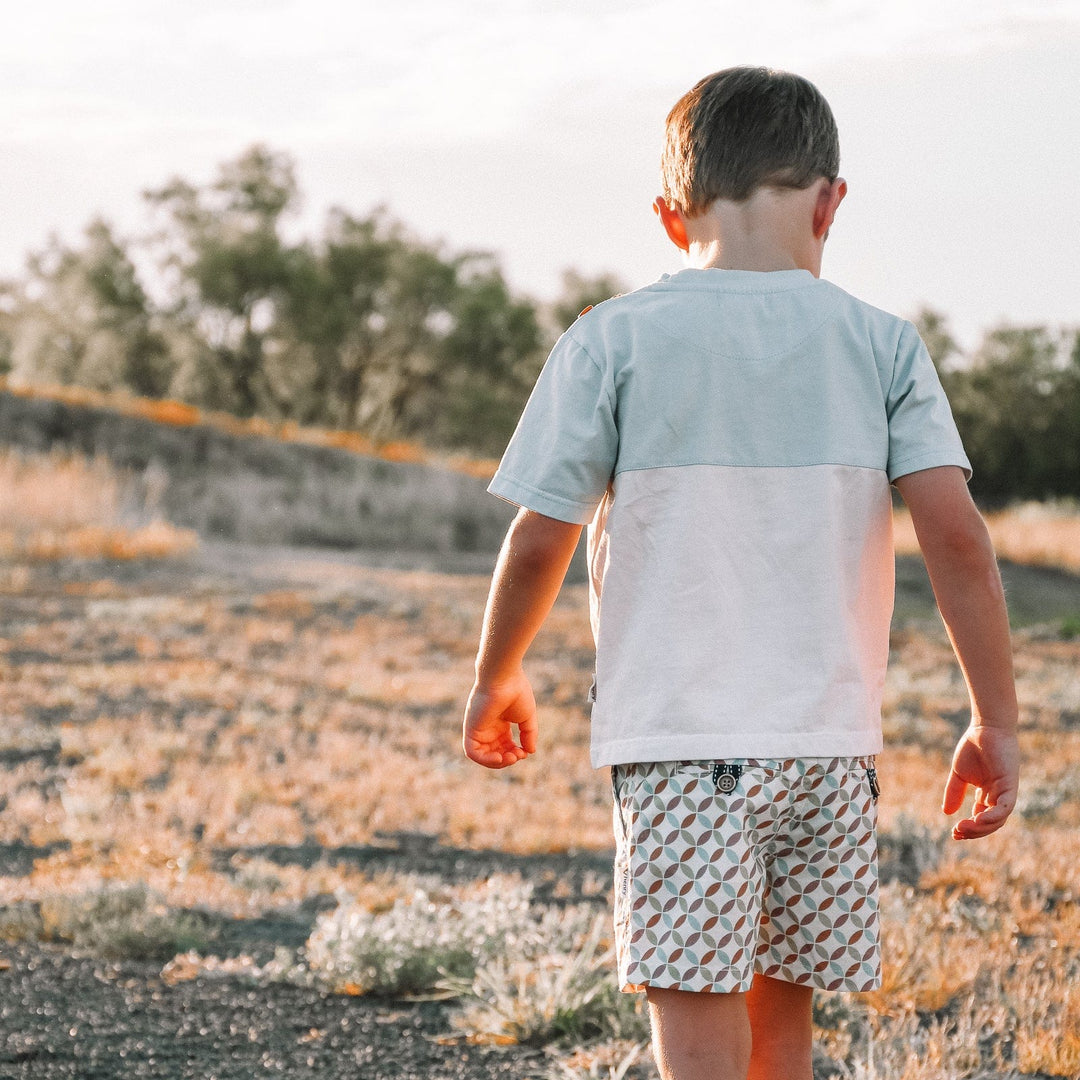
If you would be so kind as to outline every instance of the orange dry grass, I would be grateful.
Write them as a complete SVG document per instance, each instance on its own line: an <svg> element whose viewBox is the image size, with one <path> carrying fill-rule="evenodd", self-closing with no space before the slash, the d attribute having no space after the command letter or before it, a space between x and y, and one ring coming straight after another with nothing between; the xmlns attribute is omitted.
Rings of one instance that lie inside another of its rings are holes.
<svg viewBox="0 0 1080 1080"><path fill-rule="evenodd" d="M284 561L272 568L279 587L194 584L181 564L166 564L137 584L110 580L61 587L51 575L27 573L6 588L19 613L0 636L0 712L3 716L0 843L46 845L28 876L0 878L0 903L90 890L103 880L145 882L170 903L253 915L343 888L371 906L384 906L408 887L399 879L373 880L331 856L334 848L383 842L379 832L424 832L456 845L524 852L611 846L607 777L588 768L586 693L592 661L585 591L565 590L528 663L542 715L540 753L523 765L496 774L468 764L460 752L460 719L487 588L484 579L330 566L310 575ZM1034 631L1016 635L1025 775L1020 808L1000 834L971 844L947 841L916 887L888 884L884 889L885 989L847 1000L847 1024L819 1035L840 1056L859 1025L875 1033L874 1075L914 1080L1016 1072L1076 1076L1080 1039L1080 871L1074 854L1080 765L1080 645ZM943 837L949 825L939 808L951 745L965 722L966 693L942 630L896 632L885 702L887 748L880 758L882 827L894 837L913 826ZM259 845L322 844L327 856L309 868L276 865ZM1036 812L1023 794L1044 791Z"/></svg>
<svg viewBox="0 0 1080 1080"><path fill-rule="evenodd" d="M86 626L73 638L47 624L23 631L18 647L56 656L44 664L0 664L3 709L6 715L62 714L68 718L55 732L69 766L58 804L31 787L12 792L0 834L13 830L39 843L63 840L120 850L136 842L150 852L182 851L198 827L208 844L300 843L307 837L327 846L370 842L378 832L405 830L438 834L451 843L524 851L607 846L610 826L605 782L588 767L585 697L589 682L587 653L567 671L567 659L589 640L581 592L571 592L538 645L534 674L544 709L542 751L533 767L502 775L470 766L460 753L460 710L470 684L472 649L486 590L483 580L370 571L364 603L293 590L261 595L238 611L228 596L83 596L70 592L66 602L84 612Z"/></svg>
<svg viewBox="0 0 1080 1080"><path fill-rule="evenodd" d="M26 458L11 452L0 453L0 556L52 560L66 558L107 558L124 560L163 557L188 552L197 545L197 535L159 520L139 525L123 524L123 480L105 460L55 454Z"/></svg>
<svg viewBox="0 0 1080 1080"><path fill-rule="evenodd" d="M1080 510L1066 505L1027 503L1007 510L988 514L985 518L998 557L1017 563L1053 567L1080 573ZM917 554L919 549L910 516L904 508L894 512L894 543L899 554Z"/></svg>
<svg viewBox="0 0 1080 1080"><path fill-rule="evenodd" d="M496 463L488 460L437 455L419 444L405 441L380 442L355 431L302 427L292 420L274 421L261 417L239 418L227 413L206 410L172 399L148 399L121 393L109 393L73 386L12 384L7 378L0 376L0 390L23 397L57 400L73 405L108 409L128 415L134 415L173 426L208 425L234 435L251 436L339 448L360 455L407 463L437 463L454 470L486 479L494 475Z"/></svg>

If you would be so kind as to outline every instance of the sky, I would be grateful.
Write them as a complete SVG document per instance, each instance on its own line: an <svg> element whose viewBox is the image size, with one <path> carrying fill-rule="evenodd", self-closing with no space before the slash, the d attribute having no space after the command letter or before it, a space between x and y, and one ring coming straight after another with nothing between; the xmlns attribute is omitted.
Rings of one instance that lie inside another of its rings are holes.
<svg viewBox="0 0 1080 1080"><path fill-rule="evenodd" d="M833 106L841 134L841 170L850 188L826 247L823 275L865 300L909 316L925 304L942 311L969 348L983 330L1003 322L1080 327L1080 214L1072 189L1080 170L1080 0L904 0L766 0L755 5L724 0L454 0L96 0L44 0L7 18L0 47L0 277L19 275L28 252L41 248L53 232L71 244L95 214L134 237L150 223L140 193L178 175L201 184L255 141L293 155L305 201L291 230L315 237L331 205L363 215L382 203L418 236L453 250L494 250L513 287L542 300L557 296L564 269L614 273L634 288L682 265L652 215L664 118L676 99L704 74L737 63L797 70L817 83Z"/></svg>

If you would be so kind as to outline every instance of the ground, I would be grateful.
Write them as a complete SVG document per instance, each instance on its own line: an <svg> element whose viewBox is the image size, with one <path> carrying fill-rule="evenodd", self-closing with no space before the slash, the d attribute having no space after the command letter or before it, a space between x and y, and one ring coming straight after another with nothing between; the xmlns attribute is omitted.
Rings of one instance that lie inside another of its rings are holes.
<svg viewBox="0 0 1080 1080"><path fill-rule="evenodd" d="M592 663L583 587L566 589L529 665L542 707L541 752L527 768L494 775L467 765L459 751L459 726L491 558L463 557L454 567L400 554L377 557L205 544L183 558L159 561L69 561L0 564L0 979L0 1078L347 1076L366 1079L609 1076L549 1050L468 1038L454 1023L454 1002L340 993L223 973L205 958L246 957L255 966L303 945L319 917L347 897L381 911L417 883L524 879L544 904L607 907L611 872L607 778L587 767L587 693ZM1080 691L1076 678L1078 646L1054 627L1080 608L1080 581L1064 573L1005 568L1024 623L1018 658L1030 797L1010 836L980 848L946 847L937 802L949 747L963 721L963 690L916 563L903 561L888 692L882 821L893 961L886 996L823 1013L821 1077L857 1043L856 1027L874 1028L898 1056L915 1035L972 1064L947 1076L989 1076L994 1054L1024 1075L1071 1075L1066 1039L1080 1036L1069 1014L1077 947L1074 790L1080 786ZM133 940L118 923L87 918L78 899L136 883L147 890L146 911L169 931ZM1044 1003L1046 1047L1023 1031L1033 985ZM185 934L192 934L201 961L174 961ZM991 987L986 958L1003 981Z"/></svg>

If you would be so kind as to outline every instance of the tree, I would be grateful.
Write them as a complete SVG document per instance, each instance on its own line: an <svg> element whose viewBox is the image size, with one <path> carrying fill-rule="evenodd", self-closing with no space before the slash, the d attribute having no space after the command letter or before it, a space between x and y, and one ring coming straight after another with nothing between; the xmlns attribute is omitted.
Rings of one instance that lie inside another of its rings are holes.
<svg viewBox="0 0 1080 1080"><path fill-rule="evenodd" d="M283 311L296 348L304 354L303 366L312 372L312 405L322 402L322 422L361 428L378 438L419 437L432 444L463 446L482 442L490 448L507 437L535 375L543 341L534 304L513 297L493 257L481 254L447 255L440 247L416 240L382 208L361 219L338 209L330 213L322 241L297 275Z"/></svg>
<svg viewBox="0 0 1080 1080"><path fill-rule="evenodd" d="M357 425L378 340L386 321L385 300L392 261L401 243L398 226L380 209L361 219L335 207L329 214L320 246L307 248L294 259L290 290L283 303L282 314L294 344L296 365L309 372L308 391L298 412L302 419L349 427Z"/></svg>
<svg viewBox="0 0 1080 1080"><path fill-rule="evenodd" d="M946 370L951 359L961 357L960 348L947 326L946 316L937 311L924 305L912 320L928 350L930 356L939 372Z"/></svg>
<svg viewBox="0 0 1080 1080"><path fill-rule="evenodd" d="M592 276L583 275L574 269L563 270L561 292L558 298L549 305L545 314L552 340L562 334L579 316L584 309L628 291L628 287L615 274L603 273Z"/></svg>
<svg viewBox="0 0 1080 1080"><path fill-rule="evenodd" d="M501 453L513 429L543 360L545 341L536 308L529 300L513 297L498 265L490 255L467 255L456 260L457 287L449 308L447 329L436 349L437 373L433 386L441 403L428 428L439 443L491 454Z"/></svg>
<svg viewBox="0 0 1080 1080"><path fill-rule="evenodd" d="M298 254L283 241L280 230L282 217L296 208L299 197L292 158L256 144L235 160L224 163L212 184L201 188L177 177L144 198L165 217L165 225L156 238L162 268L166 271L173 296L169 317L190 335L205 341L218 366L216 381L226 393L222 405L243 416L252 414L289 415L288 395L278 391L265 360L281 306L290 289Z"/></svg>
<svg viewBox="0 0 1080 1080"><path fill-rule="evenodd" d="M11 281L0 281L0 376L6 375L10 372L12 365L13 336L18 318L18 309L20 290L18 283Z"/></svg>
<svg viewBox="0 0 1080 1080"><path fill-rule="evenodd" d="M26 280L7 286L5 302L10 369L16 379L30 383L80 384L101 390L122 386L143 395L160 396L166 392L173 371L163 338L154 325L153 312L127 249L104 220L96 219L86 228L81 246L67 247L54 237L45 249L28 257Z"/></svg>
<svg viewBox="0 0 1080 1080"><path fill-rule="evenodd" d="M378 329L372 337L359 398L353 404L353 422L381 438L414 433L405 418L410 402L420 395L428 395L441 383L438 356L439 344L454 324L451 310L457 288L457 266L454 260L444 258L438 248L409 240L400 231L395 234L388 254L386 277L376 295L377 303L369 323Z"/></svg>
<svg viewBox="0 0 1080 1080"><path fill-rule="evenodd" d="M942 378L951 397L954 414L974 469L973 489L984 502L1000 503L1012 499L1041 499L1066 495L1080 495L1080 369L1066 353L1063 340L1044 326L1020 327L1004 325L987 332L967 367L958 367Z"/></svg>

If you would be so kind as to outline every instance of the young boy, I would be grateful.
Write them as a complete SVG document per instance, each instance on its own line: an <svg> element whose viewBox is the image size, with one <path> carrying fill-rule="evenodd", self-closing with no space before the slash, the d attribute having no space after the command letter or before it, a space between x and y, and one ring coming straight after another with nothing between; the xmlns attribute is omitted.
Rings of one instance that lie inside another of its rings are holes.
<svg viewBox="0 0 1080 1080"><path fill-rule="evenodd" d="M598 652L592 716L592 764L612 766L616 839L616 947L622 988L647 991L657 1062L664 1080L811 1080L812 989L863 991L880 985L875 831L881 700L893 597L890 482L910 509L940 609L970 691L972 721L956 747L942 809L952 815L973 786L974 812L952 828L956 839L982 837L1001 827L1015 803L1018 782L1017 715L1007 617L996 564L984 525L967 492L968 463L929 356L913 327L819 279L823 245L845 190L832 111L816 88L796 75L737 67L710 75L683 97L669 114L657 214L688 268L585 313L554 347L489 490L522 507L509 532L494 575L464 727L464 752L489 769L510 766L537 751L537 710L521 661L556 597L583 525L588 522L592 623Z"/></svg>

